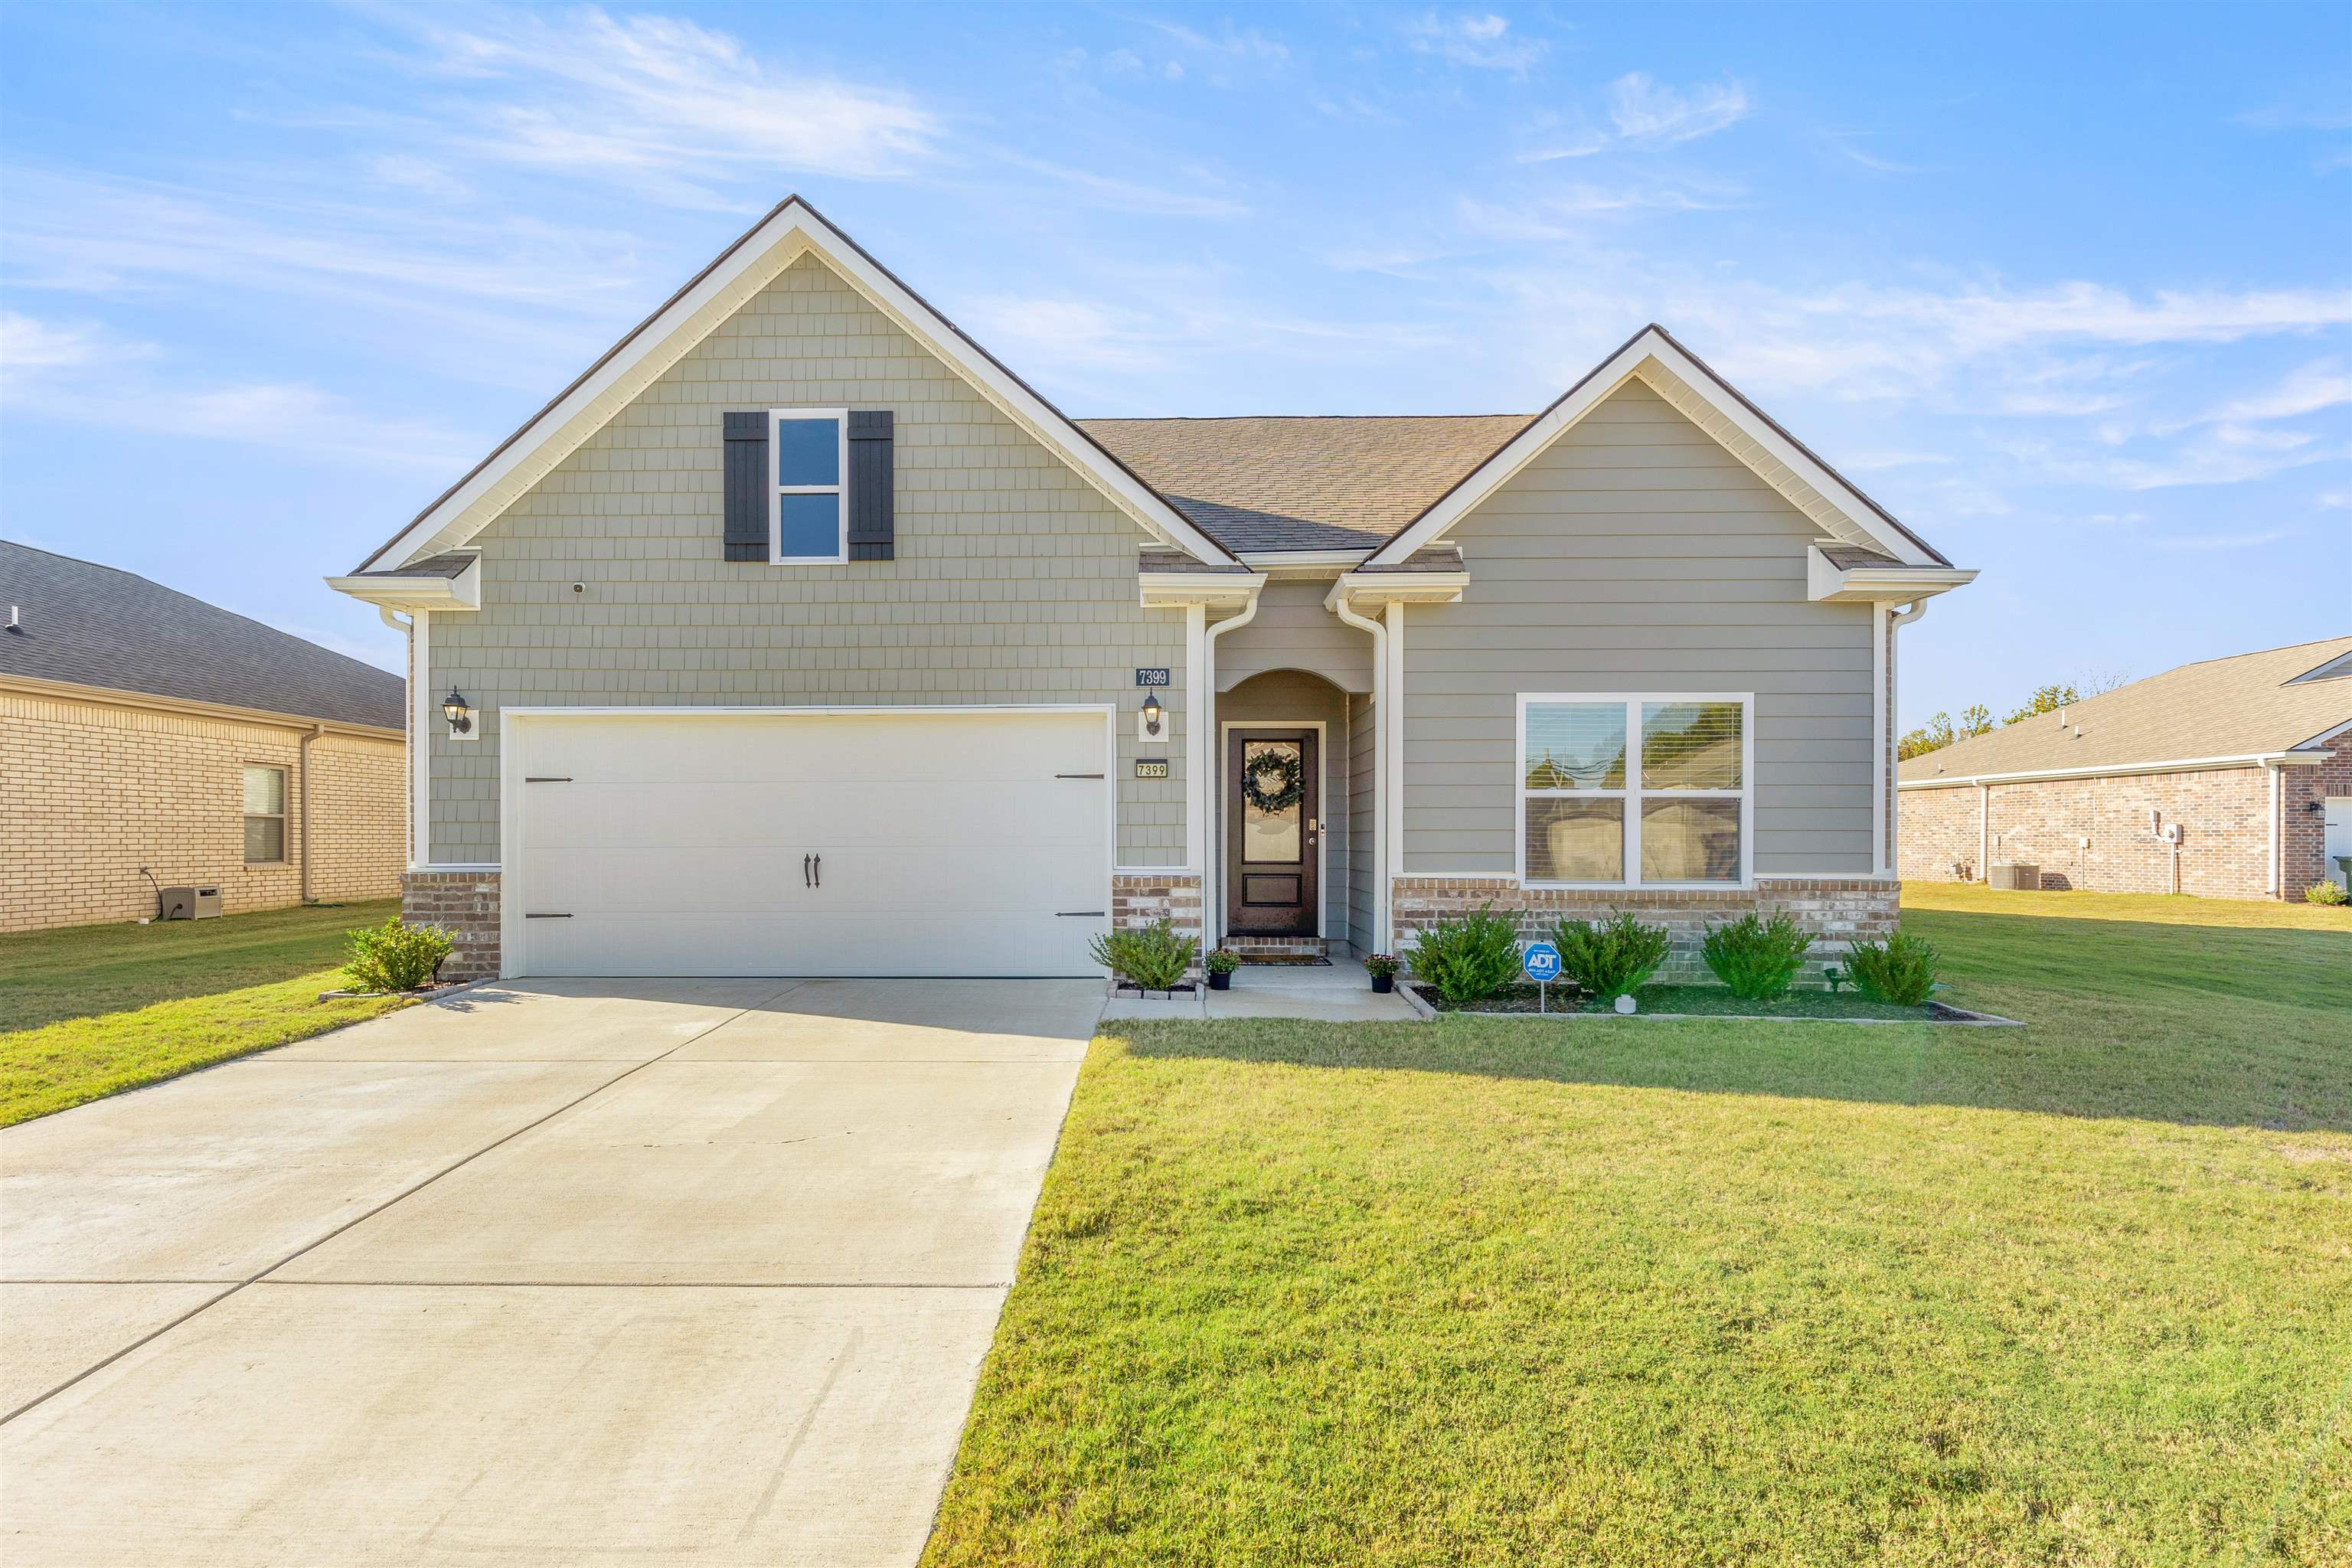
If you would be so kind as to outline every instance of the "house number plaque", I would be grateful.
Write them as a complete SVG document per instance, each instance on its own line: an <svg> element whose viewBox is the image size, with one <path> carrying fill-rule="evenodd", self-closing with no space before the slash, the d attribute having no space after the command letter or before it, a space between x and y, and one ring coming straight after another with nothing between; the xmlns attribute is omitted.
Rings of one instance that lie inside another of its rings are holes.
<svg viewBox="0 0 2352 1568"><path fill-rule="evenodd" d="M1171 685L1171 671L1168 667L1152 668L1138 668L1135 672L1135 684L1139 688L1165 688Z"/></svg>
<svg viewBox="0 0 2352 1568"><path fill-rule="evenodd" d="M1170 763L1164 760L1154 761L1138 760L1135 763L1135 776L1139 779L1164 779L1170 777Z"/></svg>

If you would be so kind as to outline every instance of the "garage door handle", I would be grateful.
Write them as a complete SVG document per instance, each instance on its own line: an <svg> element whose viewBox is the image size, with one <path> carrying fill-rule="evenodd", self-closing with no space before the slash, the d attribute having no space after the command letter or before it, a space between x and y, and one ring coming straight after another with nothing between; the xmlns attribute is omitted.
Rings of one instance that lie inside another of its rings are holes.
<svg viewBox="0 0 2352 1568"><path fill-rule="evenodd" d="M804 888L814 887L811 866L812 857L804 853L803 859L803 875Z"/></svg>
<svg viewBox="0 0 2352 1568"><path fill-rule="evenodd" d="M574 782L571 776L530 776L527 775L524 782L528 784L560 782Z"/></svg>
<svg viewBox="0 0 2352 1568"><path fill-rule="evenodd" d="M1097 910L1096 910L1056 911L1056 918L1102 918L1107 911Z"/></svg>
<svg viewBox="0 0 2352 1568"><path fill-rule="evenodd" d="M1102 780L1106 775L1100 773L1066 773L1055 775L1057 780Z"/></svg>
<svg viewBox="0 0 2352 1568"><path fill-rule="evenodd" d="M822 856L819 854L814 857L814 886L821 890L822 886Z"/></svg>
<svg viewBox="0 0 2352 1568"><path fill-rule="evenodd" d="M557 913L544 912L527 912L525 918L530 920L549 919L565 919L573 918L573 914L567 912Z"/></svg>

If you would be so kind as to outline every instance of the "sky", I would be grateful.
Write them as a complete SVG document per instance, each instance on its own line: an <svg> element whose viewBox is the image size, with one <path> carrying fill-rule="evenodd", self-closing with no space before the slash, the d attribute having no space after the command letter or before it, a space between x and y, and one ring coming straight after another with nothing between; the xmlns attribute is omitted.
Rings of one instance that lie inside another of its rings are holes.
<svg viewBox="0 0 2352 1568"><path fill-rule="evenodd" d="M1947 555L1983 574L1903 632L1901 723L1981 700L2001 712L2041 683L2140 678L2187 661L2352 632L2352 5L1299 7L115 5L18 2L0 8L0 536L118 566L392 668L397 637L320 580L351 569L786 193L797 191L1071 415L1493 413L1536 410L1654 319Z"/></svg>

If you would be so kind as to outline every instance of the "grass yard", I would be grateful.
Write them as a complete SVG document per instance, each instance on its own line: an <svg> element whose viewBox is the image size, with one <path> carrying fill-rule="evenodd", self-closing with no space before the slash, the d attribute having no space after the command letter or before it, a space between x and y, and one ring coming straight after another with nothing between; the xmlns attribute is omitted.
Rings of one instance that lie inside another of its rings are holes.
<svg viewBox="0 0 2352 1568"><path fill-rule="evenodd" d="M925 1562L956 1564L2347 1564L2352 1545L2352 918L2308 907L1921 888L1905 920L1941 948L1958 1004L2032 1021L2030 1027L1443 1019L1433 1025L1321 1026L1279 1021L1131 1025L1093 1045Z"/></svg>
<svg viewBox="0 0 2352 1568"><path fill-rule="evenodd" d="M363 998L320 1003L318 994L339 985L345 931L396 914L396 900L261 912L200 921L81 927L0 937L0 1127L267 1047L283 1044L406 1005L402 999Z"/></svg>

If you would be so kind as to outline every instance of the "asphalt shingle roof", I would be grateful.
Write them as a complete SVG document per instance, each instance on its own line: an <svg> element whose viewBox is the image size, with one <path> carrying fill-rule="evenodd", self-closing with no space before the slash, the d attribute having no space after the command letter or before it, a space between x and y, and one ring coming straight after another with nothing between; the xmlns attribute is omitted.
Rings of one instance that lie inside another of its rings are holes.
<svg viewBox="0 0 2352 1568"><path fill-rule="evenodd" d="M1899 763L1898 777L1906 782L2147 763L2155 764L2284 752L2352 721L2352 673L2299 683L2294 679L2352 650L2352 636L2306 644L2189 664L2069 706L2063 727L2055 714L2039 715Z"/></svg>
<svg viewBox="0 0 2352 1568"><path fill-rule="evenodd" d="M17 606L19 629L0 632L0 673L250 709L312 720L402 729L406 683L397 676L120 570L0 540L0 605Z"/></svg>
<svg viewBox="0 0 2352 1568"><path fill-rule="evenodd" d="M1528 415L1410 416L1248 416L1223 418L1078 419L1076 423L1221 543L1234 552L1370 549L1379 546L1527 425Z"/></svg>

